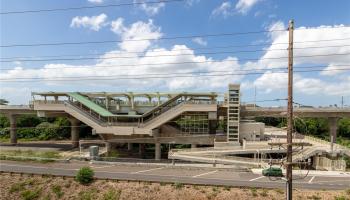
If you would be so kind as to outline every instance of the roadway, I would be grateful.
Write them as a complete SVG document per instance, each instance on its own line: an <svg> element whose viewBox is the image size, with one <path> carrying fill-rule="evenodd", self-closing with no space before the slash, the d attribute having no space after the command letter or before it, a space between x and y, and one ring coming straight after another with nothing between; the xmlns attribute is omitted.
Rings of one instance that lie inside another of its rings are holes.
<svg viewBox="0 0 350 200"><path fill-rule="evenodd" d="M28 173L33 174L50 174L60 176L74 176L81 166L89 166L94 169L96 178L141 181L167 182L169 183L180 182L186 184L214 185L240 187L284 188L285 184L284 180L280 179L264 177L260 175L249 172L240 171L227 168L189 167L174 166L167 164L108 164L92 164L88 162L54 163L37 163L27 162L5 161L1 161L0 166L0 170L3 172ZM295 174L295 178L300 178L294 181L294 188L311 189L346 189L350 188L350 173L345 173L341 175L324 177L314 175L303 178L304 174Z"/></svg>

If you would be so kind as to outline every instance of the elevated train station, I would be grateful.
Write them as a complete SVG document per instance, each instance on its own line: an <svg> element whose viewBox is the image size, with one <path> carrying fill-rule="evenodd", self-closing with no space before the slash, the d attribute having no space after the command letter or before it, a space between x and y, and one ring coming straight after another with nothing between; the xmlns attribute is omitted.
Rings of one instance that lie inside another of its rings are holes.
<svg viewBox="0 0 350 200"><path fill-rule="evenodd" d="M246 142L254 142L265 141L270 138L265 133L265 124L250 120L257 116L263 116L286 117L286 108L267 108L254 106L241 105L240 84L230 84L224 97L220 97L216 92L200 93L189 92L173 93L144 93L122 92L118 93L110 92L32 92L32 100L28 106L16 106L6 105L0 106L0 113L4 114L9 117L11 126L11 143L17 144L16 129L16 116L26 114L35 114L40 117L61 116L69 117L71 124L71 135L73 147L79 147L79 127L82 122L92 128L92 133L100 136L101 140L107 143L109 149L116 143L128 143L130 148L135 143L139 144L141 149L143 144L155 144L155 160L161 159L161 144L189 144L194 148L200 145L213 146L217 148L231 147L236 148L242 148ZM302 108L294 108L295 115L302 117L318 117L329 118L330 132L333 144L336 137L336 121L342 117L350 117L350 108ZM179 153L177 158L181 157Z"/></svg>

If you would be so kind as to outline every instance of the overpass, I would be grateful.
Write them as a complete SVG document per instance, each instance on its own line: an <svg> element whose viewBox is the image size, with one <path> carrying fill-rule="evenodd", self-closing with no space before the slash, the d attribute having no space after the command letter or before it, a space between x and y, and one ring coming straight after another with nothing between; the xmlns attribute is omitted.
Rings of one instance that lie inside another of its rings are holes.
<svg viewBox="0 0 350 200"><path fill-rule="evenodd" d="M294 107L293 110L293 115L297 117L306 118L337 118L350 117L350 108L346 108L324 107L314 108L309 107L305 108L306 107ZM242 106L241 109L241 116L244 117L286 117L287 112L287 108L285 107L252 107Z"/></svg>

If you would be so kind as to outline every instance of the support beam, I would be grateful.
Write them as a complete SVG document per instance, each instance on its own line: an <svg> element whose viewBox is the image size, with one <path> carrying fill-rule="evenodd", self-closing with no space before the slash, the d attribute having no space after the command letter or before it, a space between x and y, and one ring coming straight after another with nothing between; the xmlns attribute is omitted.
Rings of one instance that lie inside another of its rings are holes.
<svg viewBox="0 0 350 200"><path fill-rule="evenodd" d="M128 145L128 151L132 151L133 143L127 143Z"/></svg>
<svg viewBox="0 0 350 200"><path fill-rule="evenodd" d="M139 145L139 154L141 158L143 158L145 150L145 144L141 143Z"/></svg>
<svg viewBox="0 0 350 200"><path fill-rule="evenodd" d="M112 146L110 142L107 142L105 143L107 155L109 155L110 151L111 153Z"/></svg>
<svg viewBox="0 0 350 200"><path fill-rule="evenodd" d="M331 151L333 151L333 147L335 142L336 142L337 132L337 126L338 118L337 118L331 117L333 118L328 118L329 124L330 137L331 147Z"/></svg>
<svg viewBox="0 0 350 200"><path fill-rule="evenodd" d="M12 145L16 145L17 143L17 132L16 117L16 116L11 114L9 115L10 125L10 142Z"/></svg>
<svg viewBox="0 0 350 200"><path fill-rule="evenodd" d="M74 118L70 118L69 120L71 124L71 139L73 148L77 148L79 145L79 139L80 121Z"/></svg>
<svg viewBox="0 0 350 200"><path fill-rule="evenodd" d="M161 160L161 144L157 142L156 144L155 142L155 160Z"/></svg>

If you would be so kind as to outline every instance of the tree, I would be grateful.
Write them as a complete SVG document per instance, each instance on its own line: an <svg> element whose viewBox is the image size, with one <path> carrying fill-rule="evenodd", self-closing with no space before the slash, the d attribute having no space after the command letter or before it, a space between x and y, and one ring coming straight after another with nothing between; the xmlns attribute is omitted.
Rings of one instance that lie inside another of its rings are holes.
<svg viewBox="0 0 350 200"><path fill-rule="evenodd" d="M8 101L4 99L0 99L0 105L7 105L9 102Z"/></svg>

